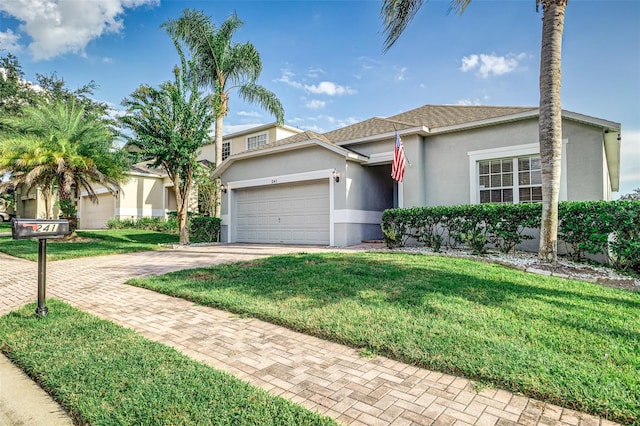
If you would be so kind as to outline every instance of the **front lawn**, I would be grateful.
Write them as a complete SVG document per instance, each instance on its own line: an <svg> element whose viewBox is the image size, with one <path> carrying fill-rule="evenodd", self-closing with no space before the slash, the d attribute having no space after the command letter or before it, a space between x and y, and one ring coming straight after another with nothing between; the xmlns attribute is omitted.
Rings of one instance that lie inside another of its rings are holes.
<svg viewBox="0 0 640 426"><path fill-rule="evenodd" d="M195 425L214 424L237 425L336 425L333 420L311 412L298 405L254 387L229 375L197 362L169 347L147 340L133 331L85 313L56 300L49 300L50 314L41 320L33 315L35 305L29 305L0 319L0 349L34 378L71 414L76 424L115 425Z"/></svg>
<svg viewBox="0 0 640 426"><path fill-rule="evenodd" d="M179 239L178 235L161 233L153 231L128 229L111 229L107 230L85 231L76 231L78 238L70 241L51 239L47 241L47 260L58 260L81 257L117 254L160 249L158 244L171 243L177 243ZM36 261L38 257L38 240L14 240L10 237L0 237L0 251L10 255Z"/></svg>
<svg viewBox="0 0 640 426"><path fill-rule="evenodd" d="M393 253L331 253L278 256L244 263L176 272L162 276L130 280L132 284L240 314L253 316L303 332L435 370L463 376L557 404L627 423L640 422L640 294L580 282L529 274L496 265L442 257Z"/></svg>
<svg viewBox="0 0 640 426"><path fill-rule="evenodd" d="M9 221L5 222L0 222L0 232L11 232L11 222Z"/></svg>

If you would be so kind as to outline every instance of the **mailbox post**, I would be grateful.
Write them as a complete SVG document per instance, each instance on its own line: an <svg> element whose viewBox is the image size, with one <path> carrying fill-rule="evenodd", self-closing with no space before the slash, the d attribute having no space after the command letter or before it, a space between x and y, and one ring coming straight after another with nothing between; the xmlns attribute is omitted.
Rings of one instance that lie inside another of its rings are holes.
<svg viewBox="0 0 640 426"><path fill-rule="evenodd" d="M37 238L39 242L38 251L38 306L36 310L36 315L40 317L46 316L48 312L46 305L46 245L47 239L54 238L60 238L69 233L69 227L68 220L49 220L27 219L12 219L12 235L13 239L28 239Z"/></svg>

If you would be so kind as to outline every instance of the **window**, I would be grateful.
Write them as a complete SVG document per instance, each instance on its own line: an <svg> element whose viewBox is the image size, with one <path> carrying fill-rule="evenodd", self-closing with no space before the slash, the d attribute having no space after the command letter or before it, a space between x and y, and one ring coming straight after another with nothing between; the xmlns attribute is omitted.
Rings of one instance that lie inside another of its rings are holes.
<svg viewBox="0 0 640 426"><path fill-rule="evenodd" d="M267 133L257 135L248 137L247 140L247 150L252 149L267 144Z"/></svg>
<svg viewBox="0 0 640 426"><path fill-rule="evenodd" d="M541 183L541 163L539 155L515 158L483 160L478 162L478 183L480 203L504 203L537 202L542 200Z"/></svg>
<svg viewBox="0 0 640 426"><path fill-rule="evenodd" d="M231 152L231 146L230 141L225 141L227 142L223 142L222 147L222 161L223 161L228 157L230 156Z"/></svg>

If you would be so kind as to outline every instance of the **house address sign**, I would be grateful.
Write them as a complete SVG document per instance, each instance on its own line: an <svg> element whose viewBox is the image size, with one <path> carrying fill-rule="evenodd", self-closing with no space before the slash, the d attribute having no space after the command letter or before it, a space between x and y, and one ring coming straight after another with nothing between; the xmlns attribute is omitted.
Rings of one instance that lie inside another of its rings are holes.
<svg viewBox="0 0 640 426"><path fill-rule="evenodd" d="M59 238L64 236L69 233L69 227L68 220L49 220L27 219L14 219L12 223L12 233L13 239L26 239L35 238L40 239Z"/></svg>

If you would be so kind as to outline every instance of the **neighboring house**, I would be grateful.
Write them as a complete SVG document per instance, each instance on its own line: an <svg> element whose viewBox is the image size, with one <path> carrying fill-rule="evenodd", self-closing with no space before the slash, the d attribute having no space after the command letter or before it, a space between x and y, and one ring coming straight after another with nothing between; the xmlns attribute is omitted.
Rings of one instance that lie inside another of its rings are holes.
<svg viewBox="0 0 640 426"><path fill-rule="evenodd" d="M145 161L132 166L127 175L127 179L122 185L122 190L115 195L99 184L94 185L94 190L98 198L97 204L91 201L86 191L82 191L78 203L78 209L79 229L95 229L106 228L107 221L114 218L123 219L137 219L143 217L166 217L167 211L176 210L176 203L171 181L164 171L148 167ZM25 188L23 184L15 190L16 204L16 216L20 218L46 218L45 198L40 189L35 187L27 193ZM52 218L58 218L60 213L59 209L56 204L57 197L55 193L51 198L52 208Z"/></svg>
<svg viewBox="0 0 640 426"><path fill-rule="evenodd" d="M15 201L15 215L19 218L32 218L45 219L47 216L47 202L46 197L42 190L38 187L34 187L27 191L27 187L23 184L17 186L14 193ZM50 206L52 218L57 218L60 212L60 211L56 204L57 197L53 194L50 198L51 208Z"/></svg>
<svg viewBox="0 0 640 426"><path fill-rule="evenodd" d="M382 213L386 208L401 207L470 204L485 202L528 202L541 200L540 160L538 138L538 109L532 107L441 106L426 105L388 118L374 118L323 134L309 131L240 152L235 151L214 171L214 176L220 177L226 191L222 198L222 241L233 242L318 244L336 246L347 246L382 237L380 227ZM563 149L560 200L610 200L611 192L619 190L620 124L563 110ZM404 182L398 184L390 176L396 130L401 137L408 161Z"/></svg>
<svg viewBox="0 0 640 426"><path fill-rule="evenodd" d="M98 203L91 202L86 191L82 191L78 205L79 229L95 229L106 228L107 221L111 219L138 219L144 217L166 217L167 211L176 210L176 202L172 184L166 173L162 170L149 167L146 162L141 162L132 166L128 172L126 181L121 185L122 189L115 195L111 193L104 187L97 185L94 189L98 197Z"/></svg>
<svg viewBox="0 0 640 426"><path fill-rule="evenodd" d="M226 135L223 137L222 156L223 161L232 154L234 154L257 148L294 135L302 132L302 130L292 127L275 123L262 125ZM215 144L206 144L202 149L197 160L207 160L215 163Z"/></svg>

